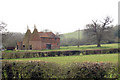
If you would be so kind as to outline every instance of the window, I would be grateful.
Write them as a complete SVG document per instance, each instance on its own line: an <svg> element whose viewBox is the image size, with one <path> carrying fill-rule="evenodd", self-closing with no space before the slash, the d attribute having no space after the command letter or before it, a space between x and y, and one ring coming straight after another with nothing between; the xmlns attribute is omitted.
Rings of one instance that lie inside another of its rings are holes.
<svg viewBox="0 0 120 80"><path fill-rule="evenodd" d="M25 48L25 45L23 45L23 48Z"/></svg>

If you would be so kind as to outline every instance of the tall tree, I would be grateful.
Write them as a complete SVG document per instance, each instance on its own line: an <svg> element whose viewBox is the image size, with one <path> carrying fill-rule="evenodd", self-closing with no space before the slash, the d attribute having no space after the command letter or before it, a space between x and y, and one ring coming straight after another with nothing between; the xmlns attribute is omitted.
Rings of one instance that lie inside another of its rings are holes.
<svg viewBox="0 0 120 80"><path fill-rule="evenodd" d="M92 20L93 23L91 24L87 24L86 27L87 28L86 31L89 35L90 33L91 38L92 37L94 36L96 41L97 41L97 47L101 47L101 42L105 35L108 35L110 30L111 30L112 26L109 26L111 22L112 24L113 20L111 20L111 18L107 16L107 17L102 20L104 21L99 21L99 24L97 20L95 21Z"/></svg>
<svg viewBox="0 0 120 80"><path fill-rule="evenodd" d="M2 32L6 31L6 28L7 24L3 22L0 22L0 32Z"/></svg>
<svg viewBox="0 0 120 80"><path fill-rule="evenodd" d="M4 31L5 33L6 29L7 24L3 22L0 22L0 50L2 47L2 37Z"/></svg>

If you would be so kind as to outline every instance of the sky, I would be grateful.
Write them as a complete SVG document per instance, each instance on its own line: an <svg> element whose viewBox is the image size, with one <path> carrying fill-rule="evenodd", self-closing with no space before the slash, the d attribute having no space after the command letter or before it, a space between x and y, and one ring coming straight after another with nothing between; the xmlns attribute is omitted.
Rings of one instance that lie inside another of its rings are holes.
<svg viewBox="0 0 120 80"><path fill-rule="evenodd" d="M102 21L106 16L110 16L114 20L112 24L113 25L117 25L118 21L118 1L120 0L1 0L0 3L0 21L2 21L6 23L7 25L7 30L11 32L18 32L25 33L27 29L27 24L32 32L34 28L34 24L35 24L39 32L45 29L49 29L50 31L62 33L66 33L75 31L79 29L84 29L86 24L92 23L92 20L100 20Z"/></svg>

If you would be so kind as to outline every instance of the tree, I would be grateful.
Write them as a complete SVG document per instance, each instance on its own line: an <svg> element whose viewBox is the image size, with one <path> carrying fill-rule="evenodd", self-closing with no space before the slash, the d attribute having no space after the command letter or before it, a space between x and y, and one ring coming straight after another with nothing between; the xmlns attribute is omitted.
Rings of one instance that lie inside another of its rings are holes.
<svg viewBox="0 0 120 80"><path fill-rule="evenodd" d="M3 32L7 30L6 28L7 24L3 22L0 22L0 32Z"/></svg>
<svg viewBox="0 0 120 80"><path fill-rule="evenodd" d="M0 50L2 47L2 37L3 33L2 32L6 31L6 28L7 24L3 22L0 22Z"/></svg>
<svg viewBox="0 0 120 80"><path fill-rule="evenodd" d="M114 33L116 37L120 38L120 25L116 25L115 28L115 33Z"/></svg>
<svg viewBox="0 0 120 80"><path fill-rule="evenodd" d="M18 41L23 41L24 34L16 32L4 32L4 35L2 35L2 44L4 48L11 47L16 47L17 40Z"/></svg>
<svg viewBox="0 0 120 80"><path fill-rule="evenodd" d="M55 32L56 37L59 37L60 39L60 35L61 36L59 32Z"/></svg>
<svg viewBox="0 0 120 80"><path fill-rule="evenodd" d="M90 36L95 37L95 39L97 42L97 47L101 47L101 42L105 35L108 35L110 30L113 29L111 28L113 27L108 25L113 22L113 19L112 21L110 17L106 17L103 21L100 21L99 24L97 20L95 21L92 20L93 23L91 24L87 24L86 27L87 28L86 31Z"/></svg>
<svg viewBox="0 0 120 80"><path fill-rule="evenodd" d="M3 22L0 22L0 48L3 47L4 48L11 47L15 47L16 45L17 40L18 41L22 41L24 36L24 34L20 33L12 32L8 32L6 28L7 26L7 24Z"/></svg>

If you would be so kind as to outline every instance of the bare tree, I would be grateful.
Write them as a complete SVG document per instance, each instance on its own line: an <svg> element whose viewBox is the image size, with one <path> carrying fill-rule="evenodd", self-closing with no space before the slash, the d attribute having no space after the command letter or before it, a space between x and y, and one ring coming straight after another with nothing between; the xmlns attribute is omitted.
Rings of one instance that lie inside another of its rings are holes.
<svg viewBox="0 0 120 80"><path fill-rule="evenodd" d="M7 24L3 22L0 22L0 50L2 47L2 35L5 35L2 33L6 31L6 28Z"/></svg>
<svg viewBox="0 0 120 80"><path fill-rule="evenodd" d="M3 36L2 34L2 43L4 44L2 44L4 48L11 47L16 47L17 40L18 41L22 41L24 36L24 34L16 32L6 32L6 34L5 32Z"/></svg>
<svg viewBox="0 0 120 80"><path fill-rule="evenodd" d="M3 32L7 30L6 28L7 24L3 22L0 22L0 32Z"/></svg>
<svg viewBox="0 0 120 80"><path fill-rule="evenodd" d="M112 21L110 17L106 17L103 21L100 21L99 24L97 20L95 21L92 20L93 23L91 24L87 24L86 27L87 28L86 31L89 32L87 33L91 35L89 36L94 36L96 39L97 43L97 47L101 47L101 42L104 36L105 35L109 34L109 32L112 27L108 25L113 22L113 19Z"/></svg>
<svg viewBox="0 0 120 80"><path fill-rule="evenodd" d="M63 35L60 35L60 32L55 32L55 34L58 38L59 37Z"/></svg>

